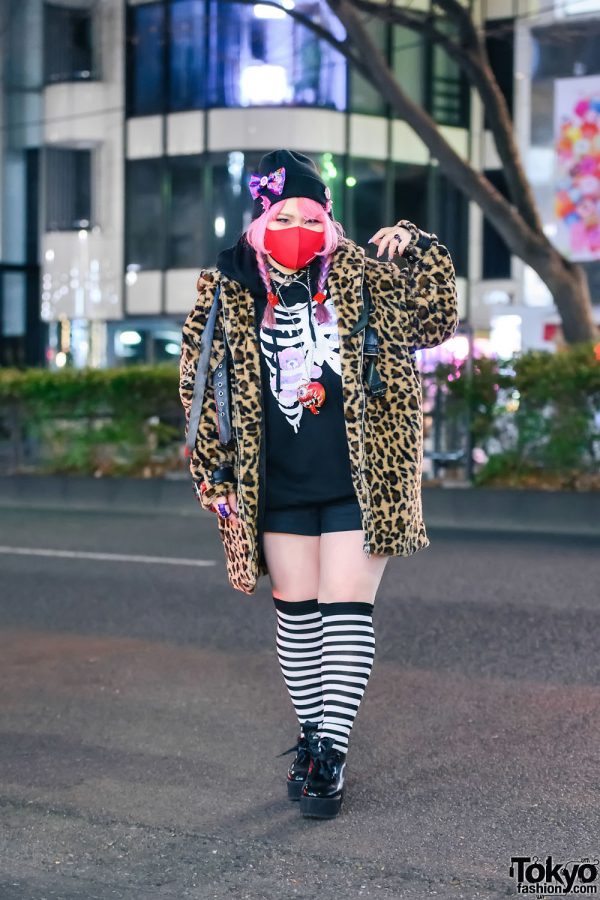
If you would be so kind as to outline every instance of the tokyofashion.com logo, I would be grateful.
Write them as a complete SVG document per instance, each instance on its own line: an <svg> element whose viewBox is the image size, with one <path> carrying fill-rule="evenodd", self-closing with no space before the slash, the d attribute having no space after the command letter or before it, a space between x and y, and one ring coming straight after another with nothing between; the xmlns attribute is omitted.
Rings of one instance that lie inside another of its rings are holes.
<svg viewBox="0 0 600 900"><path fill-rule="evenodd" d="M544 896L571 894L590 896L598 894L598 874L599 858L582 857L564 862L554 862L552 856L548 855L543 863L538 856L512 856L509 875L516 880L517 892L522 894Z"/></svg>

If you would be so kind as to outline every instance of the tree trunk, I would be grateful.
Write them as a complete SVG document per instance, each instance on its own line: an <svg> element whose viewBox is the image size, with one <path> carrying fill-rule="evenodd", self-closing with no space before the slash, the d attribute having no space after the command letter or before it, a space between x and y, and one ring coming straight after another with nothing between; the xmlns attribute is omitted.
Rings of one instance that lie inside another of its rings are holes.
<svg viewBox="0 0 600 900"><path fill-rule="evenodd" d="M527 254L526 263L534 269L550 291L561 318L564 338L568 344L600 339L600 332L593 320L591 299L587 277L582 267L569 261L546 240L544 246L538 253Z"/></svg>
<svg viewBox="0 0 600 900"><path fill-rule="evenodd" d="M430 115L408 97L364 26L350 0L328 0L329 6L345 27L350 41L364 60L368 61L370 80L390 106L397 117L404 120L422 140L439 164L440 169L465 196L479 205L485 215L513 253L533 268L550 290L562 321L564 338L568 344L599 339L599 331L594 322L589 287L583 269L563 257L548 240L535 216L533 223L526 221L519 209L496 190L483 173L477 171L451 147ZM514 139L507 148L515 157L515 170L525 179Z"/></svg>

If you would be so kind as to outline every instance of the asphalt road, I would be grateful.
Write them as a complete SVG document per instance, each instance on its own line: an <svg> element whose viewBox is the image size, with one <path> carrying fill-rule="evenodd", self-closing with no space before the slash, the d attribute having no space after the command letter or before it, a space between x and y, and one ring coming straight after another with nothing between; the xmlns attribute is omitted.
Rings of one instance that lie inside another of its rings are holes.
<svg viewBox="0 0 600 900"><path fill-rule="evenodd" d="M306 820L286 797L285 773L292 756L276 757L295 741L296 721L275 654L275 615L267 578L252 598L232 590L226 581L220 544L213 516L195 508L191 516L0 509L0 900L183 900L187 898L319 898L505 898L519 895L509 871L512 856L551 858L555 864L598 856L600 828L600 546L594 539L429 531L432 544L413 556L389 561L375 604L376 661L351 736L345 802L335 821Z"/></svg>

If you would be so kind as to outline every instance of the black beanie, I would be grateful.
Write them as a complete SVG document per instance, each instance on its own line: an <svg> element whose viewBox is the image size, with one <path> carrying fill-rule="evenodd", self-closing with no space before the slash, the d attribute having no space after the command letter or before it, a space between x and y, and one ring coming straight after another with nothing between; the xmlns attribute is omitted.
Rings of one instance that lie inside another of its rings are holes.
<svg viewBox="0 0 600 900"><path fill-rule="evenodd" d="M301 153L283 149L278 149L265 154L260 161L257 173L251 176L249 185L254 197L252 216L253 220L262 215L271 204L292 197L305 197L316 201L322 205L333 219L332 210L331 191L321 177L316 165L311 158Z"/></svg>

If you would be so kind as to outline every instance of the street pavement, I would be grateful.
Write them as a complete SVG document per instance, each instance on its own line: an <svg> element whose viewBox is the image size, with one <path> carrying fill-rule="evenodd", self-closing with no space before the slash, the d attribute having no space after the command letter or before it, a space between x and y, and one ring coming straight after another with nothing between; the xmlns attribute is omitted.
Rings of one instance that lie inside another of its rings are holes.
<svg viewBox="0 0 600 900"><path fill-rule="evenodd" d="M0 509L0 900L134 900L336 898L505 898L519 895L509 872L512 856L564 863L600 854L600 590L599 541L587 538L428 530L432 545L410 557L390 559L374 605L375 664L352 732L343 810L336 820L305 819L286 795L285 774L293 755L276 756L294 743L298 728L275 653L275 616L268 577L252 597L234 591L226 580L222 550L213 516L193 506L188 514Z"/></svg>

